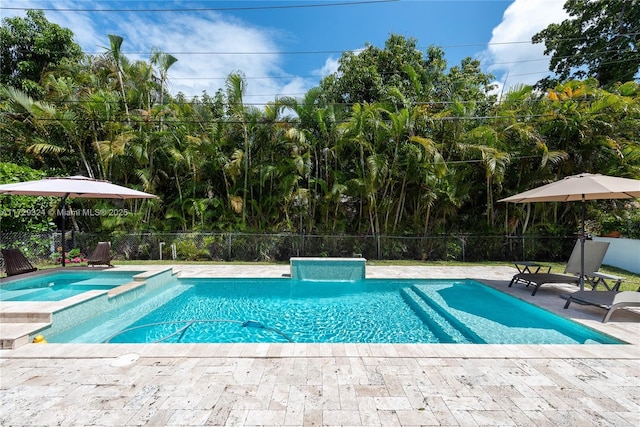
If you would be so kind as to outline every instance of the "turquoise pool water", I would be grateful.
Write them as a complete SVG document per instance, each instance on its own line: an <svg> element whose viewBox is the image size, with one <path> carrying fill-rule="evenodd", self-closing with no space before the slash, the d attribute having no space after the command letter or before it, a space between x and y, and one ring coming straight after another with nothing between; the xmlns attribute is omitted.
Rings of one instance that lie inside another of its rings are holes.
<svg viewBox="0 0 640 427"><path fill-rule="evenodd" d="M59 301L90 290L108 290L131 281L133 276L140 272L90 271L72 271L59 273L49 274L11 281L4 284L0 287L0 301Z"/></svg>
<svg viewBox="0 0 640 427"><path fill-rule="evenodd" d="M373 279L329 282L299 281L284 279L181 279L156 295L118 312L108 312L57 336L47 337L48 342L176 343L247 342L362 343L480 343L503 344L562 344L593 343L614 344L620 341L558 316L472 280L403 280Z"/></svg>

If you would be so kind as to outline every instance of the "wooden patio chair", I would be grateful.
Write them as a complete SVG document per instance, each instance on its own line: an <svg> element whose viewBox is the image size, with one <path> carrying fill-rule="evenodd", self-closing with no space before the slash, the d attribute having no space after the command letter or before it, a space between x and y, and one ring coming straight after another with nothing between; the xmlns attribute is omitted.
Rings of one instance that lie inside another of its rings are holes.
<svg viewBox="0 0 640 427"><path fill-rule="evenodd" d="M32 272L38 270L28 260L21 252L19 249L2 249L1 251L4 261L4 265L7 276L12 276L25 273Z"/></svg>
<svg viewBox="0 0 640 427"><path fill-rule="evenodd" d="M111 255L111 247L110 242L99 242L91 255L87 259L88 266L103 265L114 267L111 263L112 258Z"/></svg>

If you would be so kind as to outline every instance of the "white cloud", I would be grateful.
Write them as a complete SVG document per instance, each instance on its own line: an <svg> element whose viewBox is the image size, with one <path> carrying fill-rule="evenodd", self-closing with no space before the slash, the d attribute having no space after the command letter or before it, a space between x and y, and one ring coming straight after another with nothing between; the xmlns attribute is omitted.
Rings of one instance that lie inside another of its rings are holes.
<svg viewBox="0 0 640 427"><path fill-rule="evenodd" d="M220 88L224 88L226 78L230 73L241 72L247 77L245 102L258 104L273 101L279 94L299 92L304 92L305 85L300 79L293 77L288 78L281 68L282 59L274 32L269 29L260 28L213 13L206 13L179 19L167 19L146 21L143 15L135 25L126 25L121 28L121 33L125 38L125 43L130 43L135 46L134 50L147 51L154 47L173 54L178 60L169 71L170 89L173 93L181 92L188 96L201 95L204 90L211 96Z"/></svg>
<svg viewBox="0 0 640 427"><path fill-rule="evenodd" d="M247 99L258 94L278 92L277 88L282 84L281 80L261 78L282 75L279 65L280 56L276 45L267 32L224 19L219 15L211 13L184 19L147 22L140 22L131 29L127 26L122 28L126 42L138 46L141 51L149 51L154 47L173 54L178 60L169 71L171 90L175 93L181 90L186 96L200 95L204 89L211 95L219 88L225 86L225 78L232 72L242 72L247 78ZM273 52L273 54L256 55L251 52Z"/></svg>
<svg viewBox="0 0 640 427"><path fill-rule="evenodd" d="M534 44L530 42L532 36L552 23L560 23L568 17L563 8L565 0L515 0L504 12L502 22L493 29L492 36L488 48L482 53L481 58L487 69L499 78L497 84L501 87L509 87L521 84L533 84L551 73L548 71L550 57L544 55L544 43Z"/></svg>
<svg viewBox="0 0 640 427"><path fill-rule="evenodd" d="M332 57L328 57L323 65L319 70L314 70L314 74L316 74L322 77L327 76L336 72L337 72L339 65L339 60Z"/></svg>
<svg viewBox="0 0 640 427"><path fill-rule="evenodd" d="M338 59L332 57L328 57L322 67L313 71L313 74L317 75L322 78L337 72L340 64ZM366 49L364 47L360 47L352 50L351 51L354 55L358 55Z"/></svg>
<svg viewBox="0 0 640 427"><path fill-rule="evenodd" d="M45 10L45 15L48 20L73 31L76 41L86 53L101 54L109 44L108 33L123 36L122 52L131 60L149 60L149 54L154 47L179 59L169 70L169 90L174 94L181 92L188 97L201 95L204 90L211 96L220 88L225 88L225 78L232 72L242 72L247 78L245 102L258 104L272 101L280 94L303 93L315 84L295 76L289 76L280 68L283 61L278 44L279 38L283 36L278 28L266 28L255 26L223 14L212 12L202 12L191 14L169 13L100 13L77 10L87 8L87 2L58 1L51 4L68 10L62 11ZM21 7L45 7L43 2L16 0ZM91 2L91 8L114 8L108 3ZM12 15L24 16L24 12L15 11Z"/></svg>

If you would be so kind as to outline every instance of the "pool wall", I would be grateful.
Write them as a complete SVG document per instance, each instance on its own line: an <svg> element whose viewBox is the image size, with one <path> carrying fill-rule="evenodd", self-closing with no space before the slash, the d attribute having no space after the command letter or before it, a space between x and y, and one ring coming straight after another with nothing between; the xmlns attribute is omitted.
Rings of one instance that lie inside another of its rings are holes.
<svg viewBox="0 0 640 427"><path fill-rule="evenodd" d="M58 311L52 312L52 320L50 326L47 327L31 334L30 341L37 335L44 335L45 337L59 334L81 323L91 319L96 316L96 313L104 313L119 307L132 303L149 294L164 287L176 279L174 273L169 269L145 277L142 282L128 284L121 287L126 290L114 294L110 293L101 293L92 298L82 301Z"/></svg>

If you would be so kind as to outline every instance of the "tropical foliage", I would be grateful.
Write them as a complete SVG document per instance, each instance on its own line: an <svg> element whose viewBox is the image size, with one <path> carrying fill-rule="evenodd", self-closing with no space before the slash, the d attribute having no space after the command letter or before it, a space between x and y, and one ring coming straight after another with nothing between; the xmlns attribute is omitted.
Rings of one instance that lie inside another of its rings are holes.
<svg viewBox="0 0 640 427"><path fill-rule="evenodd" d="M560 79L575 78L596 77L603 87L609 87L618 83L632 80L640 70L640 56L638 52L640 39L640 5L637 0L567 0L564 5L564 9L570 17L561 23L554 23L532 37L534 43L545 42L545 54L551 54L550 69L558 74Z"/></svg>
<svg viewBox="0 0 640 427"><path fill-rule="evenodd" d="M126 201L130 216L81 218L78 227L96 230L229 231L417 235L460 232L497 233L575 233L579 208L570 204L542 204L534 206L507 206L498 199L574 173L594 172L640 179L640 85L632 80L602 88L596 79L567 80L545 91L523 86L497 96L492 85L493 77L481 71L479 62L468 58L448 69L442 50L434 46L421 53L415 40L392 34L383 49L369 45L361 54L344 53L338 72L327 77L301 98L277 98L260 109L244 102L248 82L240 72L229 75L224 90L191 99L166 92L168 71L177 59L158 50L147 61L130 59L121 52L126 40L112 34L102 55L77 57L73 52L42 65L38 83L42 96L28 92L20 82L8 81L0 87L0 161L7 167L32 168L48 175L83 175L103 179L159 195L160 201ZM612 212L638 209L636 205L606 202ZM98 206L103 202L76 199L75 204ZM23 223L3 223L3 230L22 227ZM3 21L3 28L17 23Z"/></svg>

